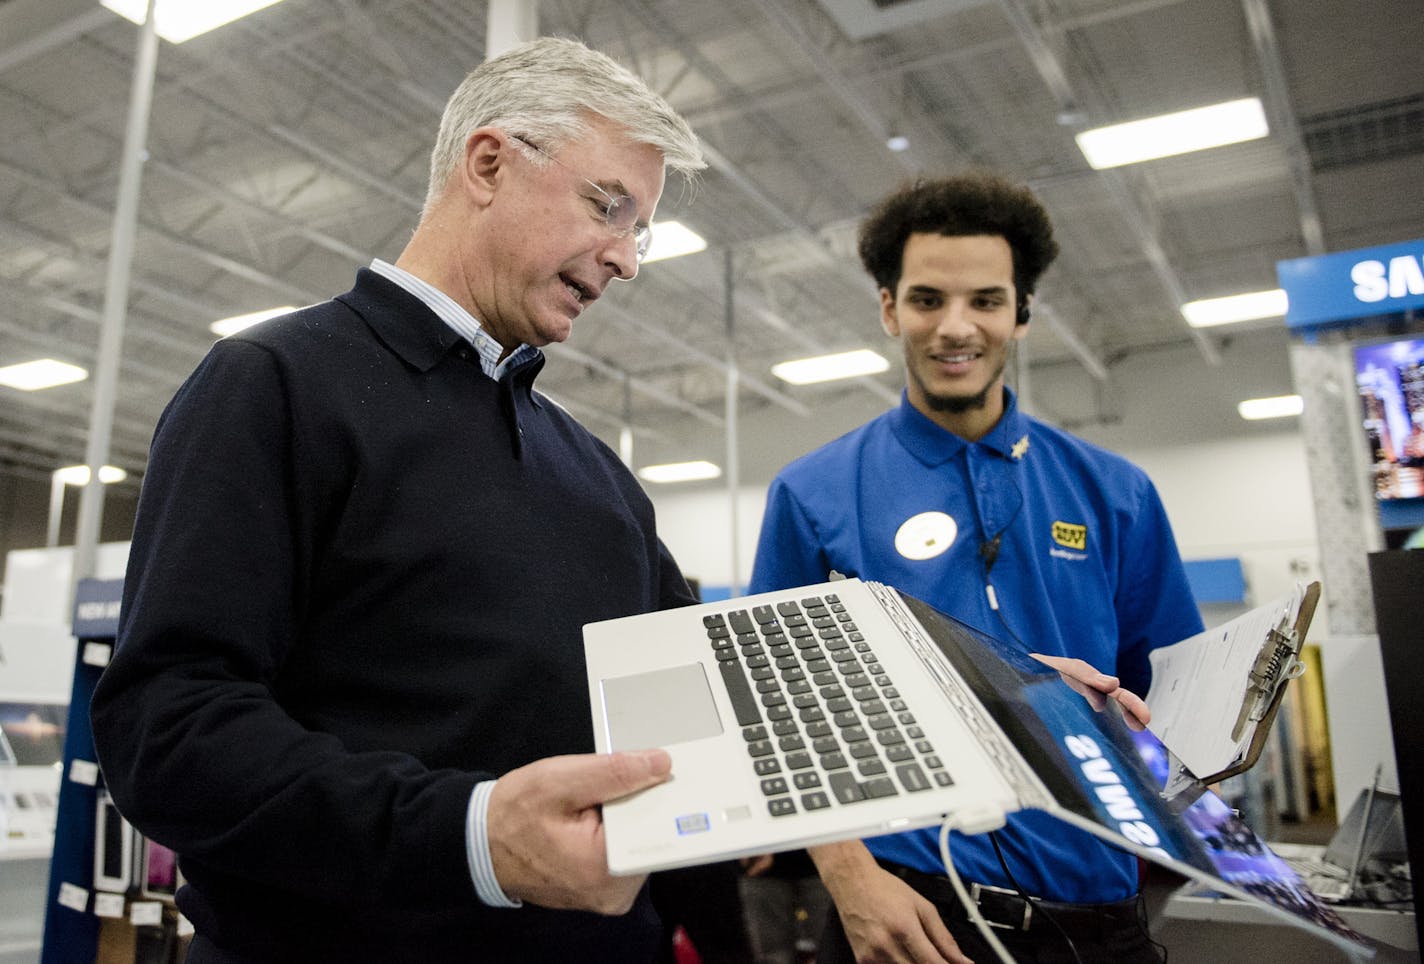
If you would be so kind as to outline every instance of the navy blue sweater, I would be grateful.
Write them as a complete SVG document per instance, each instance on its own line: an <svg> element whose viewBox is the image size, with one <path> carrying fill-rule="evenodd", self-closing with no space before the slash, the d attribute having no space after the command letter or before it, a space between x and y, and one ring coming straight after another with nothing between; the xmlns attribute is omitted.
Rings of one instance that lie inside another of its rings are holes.
<svg viewBox="0 0 1424 964"><path fill-rule="evenodd" d="M189 884L179 902L200 933L244 960L637 960L654 936L654 920L644 900L622 919L542 909L485 909L473 892L465 856L465 812L473 784L542 757L593 750L580 630L585 622L691 603L686 583L656 535L651 503L613 452L532 388L542 356L494 380L483 373L474 352L417 298L364 269L352 292L218 342L171 402L157 429L137 514L116 652L93 697L92 720L103 775L120 808L142 832L178 851Z"/></svg>

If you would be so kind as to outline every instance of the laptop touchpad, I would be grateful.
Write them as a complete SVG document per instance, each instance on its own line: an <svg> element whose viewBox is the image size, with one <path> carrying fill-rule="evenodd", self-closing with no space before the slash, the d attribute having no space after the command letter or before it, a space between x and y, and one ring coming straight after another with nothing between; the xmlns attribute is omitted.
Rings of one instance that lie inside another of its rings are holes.
<svg viewBox="0 0 1424 964"><path fill-rule="evenodd" d="M703 667L699 662L670 668L607 679L601 681L610 748L615 751L662 747L677 743L720 735L723 729Z"/></svg>

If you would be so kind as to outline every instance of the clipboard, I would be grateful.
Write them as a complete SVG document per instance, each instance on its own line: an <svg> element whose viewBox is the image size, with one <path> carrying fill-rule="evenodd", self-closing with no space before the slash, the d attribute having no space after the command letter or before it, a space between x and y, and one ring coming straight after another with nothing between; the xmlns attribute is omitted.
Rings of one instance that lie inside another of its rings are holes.
<svg viewBox="0 0 1424 964"><path fill-rule="evenodd" d="M1289 681L1301 676L1305 666L1298 658L1321 594L1319 581L1299 586L1288 596L1257 608L1221 625L1152 652L1153 682L1146 699L1154 717L1149 727L1171 755L1177 779L1169 779L1167 792L1189 795L1186 805L1196 798L1187 788L1212 784L1250 769L1260 757Z"/></svg>

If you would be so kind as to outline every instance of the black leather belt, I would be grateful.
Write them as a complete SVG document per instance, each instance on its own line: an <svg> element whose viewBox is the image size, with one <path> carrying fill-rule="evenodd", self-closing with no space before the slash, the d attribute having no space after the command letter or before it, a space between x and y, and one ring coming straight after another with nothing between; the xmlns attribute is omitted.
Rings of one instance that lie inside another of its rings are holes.
<svg viewBox="0 0 1424 964"><path fill-rule="evenodd" d="M990 926L1006 930L1029 932L1054 929L1049 917L1070 934L1099 935L1114 932L1127 926L1141 927L1138 896L1115 902L1089 904L1054 902L1031 897L1027 901L1015 891L993 886L966 882L970 896ZM886 862L881 864L885 869L899 877L938 908L945 917L968 920L968 913L947 877L927 874L901 865Z"/></svg>

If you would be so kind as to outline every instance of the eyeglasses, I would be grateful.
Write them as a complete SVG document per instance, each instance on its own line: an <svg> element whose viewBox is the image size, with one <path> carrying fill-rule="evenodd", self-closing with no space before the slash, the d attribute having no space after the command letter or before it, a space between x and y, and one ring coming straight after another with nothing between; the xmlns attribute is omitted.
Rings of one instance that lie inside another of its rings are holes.
<svg viewBox="0 0 1424 964"><path fill-rule="evenodd" d="M510 135L511 139L518 141L574 174L596 191L603 199L586 198L597 207L599 217L608 227L616 238L631 236L634 240L637 260L640 264L647 254L651 241L651 225L637 225L637 219L636 201L627 194L612 195L596 183L576 171L536 144L518 135Z"/></svg>

